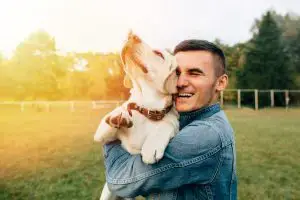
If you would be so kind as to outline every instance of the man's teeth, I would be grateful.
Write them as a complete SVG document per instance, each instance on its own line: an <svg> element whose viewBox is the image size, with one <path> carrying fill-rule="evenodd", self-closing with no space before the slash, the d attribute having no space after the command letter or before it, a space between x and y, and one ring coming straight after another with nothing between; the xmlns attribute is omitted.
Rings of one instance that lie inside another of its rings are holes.
<svg viewBox="0 0 300 200"><path fill-rule="evenodd" d="M178 94L178 97L190 97L194 94L185 93L182 93Z"/></svg>

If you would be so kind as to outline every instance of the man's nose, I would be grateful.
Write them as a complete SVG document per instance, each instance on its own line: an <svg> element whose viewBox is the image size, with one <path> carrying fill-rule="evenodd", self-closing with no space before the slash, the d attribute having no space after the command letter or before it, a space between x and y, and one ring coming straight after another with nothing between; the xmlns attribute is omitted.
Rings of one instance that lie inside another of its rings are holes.
<svg viewBox="0 0 300 200"><path fill-rule="evenodd" d="M188 85L188 81L185 75L184 74L180 74L178 78L177 84L177 88L182 88L187 86Z"/></svg>

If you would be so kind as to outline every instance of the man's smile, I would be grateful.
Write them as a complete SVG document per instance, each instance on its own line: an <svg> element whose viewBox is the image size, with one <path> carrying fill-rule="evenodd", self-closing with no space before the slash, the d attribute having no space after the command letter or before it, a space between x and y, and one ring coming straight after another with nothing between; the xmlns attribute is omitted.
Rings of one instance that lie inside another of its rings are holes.
<svg viewBox="0 0 300 200"><path fill-rule="evenodd" d="M182 98L187 99L193 96L195 94L193 93L184 92L180 92L176 95L176 99L184 99Z"/></svg>

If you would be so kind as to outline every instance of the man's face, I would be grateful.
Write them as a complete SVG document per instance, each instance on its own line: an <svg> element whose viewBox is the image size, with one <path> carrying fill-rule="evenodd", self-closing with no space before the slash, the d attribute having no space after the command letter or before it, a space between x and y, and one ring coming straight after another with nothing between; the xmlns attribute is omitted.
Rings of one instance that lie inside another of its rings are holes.
<svg viewBox="0 0 300 200"><path fill-rule="evenodd" d="M184 52L179 52L175 55L177 62L178 66L177 71L178 79L177 84L178 94L175 98L175 103L177 111L182 112L192 111L212 104L216 101L218 96L215 88L217 79L215 75L214 60L212 53L205 51L186 51Z"/></svg>

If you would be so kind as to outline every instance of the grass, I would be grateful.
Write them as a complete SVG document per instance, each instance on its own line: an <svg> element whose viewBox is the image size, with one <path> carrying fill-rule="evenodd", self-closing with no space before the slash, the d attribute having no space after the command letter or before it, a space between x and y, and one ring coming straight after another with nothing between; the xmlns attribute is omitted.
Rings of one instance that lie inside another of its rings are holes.
<svg viewBox="0 0 300 200"><path fill-rule="evenodd" d="M246 109L247 110L230 110L226 111L235 130L236 134L238 167L239 189L238 193L240 199L261 199L265 200L270 199L300 199L300 193L299 189L300 179L300 125L299 121L300 109L285 111L284 109L255 111Z"/></svg>
<svg viewBox="0 0 300 200"><path fill-rule="evenodd" d="M93 142L93 135L102 116L111 109L93 110L87 105L70 113L69 107L53 107L50 112L39 112L31 108L26 108L22 113L18 107L0 106L0 114L0 149L1 163L0 174L1 178L0 187L0 199L56 199L71 200L99 199L101 188L105 180L101 149L99 145ZM300 181L300 125L299 121L300 109L291 109L287 111L283 109L271 109L256 111L248 109L230 109L226 112L236 132L237 154L238 161L237 165L239 182L238 189L239 199L260 199L265 200L272 199L300 199L300 193L299 189Z"/></svg>

